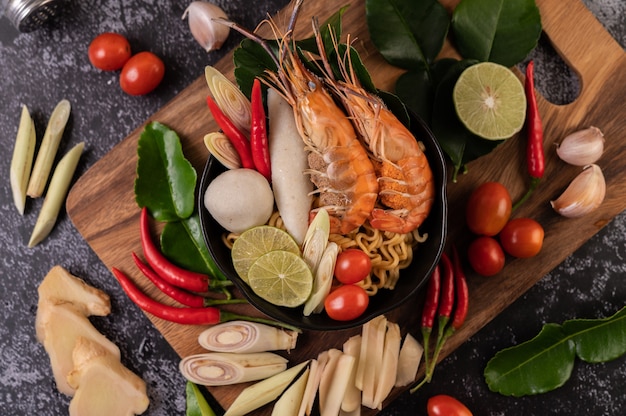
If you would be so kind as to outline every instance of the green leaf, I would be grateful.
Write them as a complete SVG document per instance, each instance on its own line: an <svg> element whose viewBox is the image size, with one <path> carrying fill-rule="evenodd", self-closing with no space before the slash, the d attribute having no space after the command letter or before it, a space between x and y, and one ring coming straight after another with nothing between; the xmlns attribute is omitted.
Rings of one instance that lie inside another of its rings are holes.
<svg viewBox="0 0 626 416"><path fill-rule="evenodd" d="M569 379L576 356L587 362L593 363L609 361L626 354L626 306L611 317L603 319L578 319L566 321L563 325L546 324L535 338L513 347L498 352L488 363L483 373L490 390L506 395L521 396L546 392L561 386Z"/></svg>
<svg viewBox="0 0 626 416"><path fill-rule="evenodd" d="M569 379L574 364L575 354L575 343L563 333L560 325L547 323L536 337L519 345L499 351L488 363L484 372L485 378L490 390L509 396L521 396L541 393L549 391L561 386Z"/></svg>
<svg viewBox="0 0 626 416"><path fill-rule="evenodd" d="M512 67L523 60L536 46L542 31L541 16L534 0L461 0L453 12L451 27L457 49L464 58L495 62L508 67Z"/></svg>
<svg viewBox="0 0 626 416"><path fill-rule="evenodd" d="M154 218L160 221L173 221L189 217L194 209L195 190L197 174L190 162L184 157L180 140L176 133L161 123L151 121L144 129L139 139L137 151L138 155L137 172L134 187L136 203L141 207L147 207Z"/></svg>
<svg viewBox="0 0 626 416"><path fill-rule="evenodd" d="M435 88L429 77L426 67L423 67L422 70L411 70L404 73L396 80L395 89L397 95L406 105L410 109L418 115L429 124L432 116L432 109L435 92Z"/></svg>
<svg viewBox="0 0 626 416"><path fill-rule="evenodd" d="M186 387L186 416L217 416L215 412L211 408L197 385L187 380Z"/></svg>
<svg viewBox="0 0 626 416"><path fill-rule="evenodd" d="M406 69L418 70L428 67L440 52L448 32L450 18L444 7L436 0L414 1L416 0L365 0L366 20L371 39L378 50L390 64Z"/></svg>
<svg viewBox="0 0 626 416"><path fill-rule="evenodd" d="M161 249L165 256L177 265L186 269L208 274L219 280L226 280L226 278L217 266L214 261L208 250L203 237L199 216L196 212L191 217L180 221L167 223L164 228L160 237Z"/></svg>
<svg viewBox="0 0 626 416"><path fill-rule="evenodd" d="M325 50L329 53L334 50L334 44L333 37L337 40L341 38L342 30L342 17L350 6L348 5L342 7L319 26L321 36ZM296 41L296 45L300 48L309 52L318 53L318 49L316 40L314 36L308 38Z"/></svg>
<svg viewBox="0 0 626 416"><path fill-rule="evenodd" d="M248 39L244 39L234 51L233 56L233 61L235 66L234 73L236 81L241 91L249 98L253 82L256 77L262 75L267 68L275 72L277 68L274 61L265 49L255 41ZM268 43L273 50L276 50L276 42L268 41Z"/></svg>
<svg viewBox="0 0 626 416"><path fill-rule="evenodd" d="M624 308L611 317L599 320L595 319L582 319L566 321L563 325L563 331L571 337L576 344L576 351L577 355L581 360L592 363L605 362L615 359L626 353L626 308Z"/></svg>

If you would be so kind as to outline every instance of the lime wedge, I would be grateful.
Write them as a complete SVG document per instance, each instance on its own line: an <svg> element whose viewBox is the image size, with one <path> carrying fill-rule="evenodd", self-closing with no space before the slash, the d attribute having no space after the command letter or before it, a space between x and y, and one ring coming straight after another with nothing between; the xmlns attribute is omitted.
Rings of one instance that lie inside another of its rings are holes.
<svg viewBox="0 0 626 416"><path fill-rule="evenodd" d="M276 250L259 257L250 267L248 275L249 285L256 294L274 305L290 307L295 307L304 303L311 293L313 282L311 270L301 256L288 251Z"/></svg>
<svg viewBox="0 0 626 416"><path fill-rule="evenodd" d="M300 250L299 246L290 234L278 228L270 226L264 225L251 228L243 232L234 242L231 253L234 268L238 275L248 284L248 271L252 264L261 256L271 251L280 250L291 252L295 254L299 254Z"/></svg>
<svg viewBox="0 0 626 416"><path fill-rule="evenodd" d="M521 130L524 124L526 115L526 99L522 83L509 68L490 62L482 62L471 66L463 71L457 81L453 90L453 100L458 117L470 132L489 140L497 140L509 138Z"/></svg>

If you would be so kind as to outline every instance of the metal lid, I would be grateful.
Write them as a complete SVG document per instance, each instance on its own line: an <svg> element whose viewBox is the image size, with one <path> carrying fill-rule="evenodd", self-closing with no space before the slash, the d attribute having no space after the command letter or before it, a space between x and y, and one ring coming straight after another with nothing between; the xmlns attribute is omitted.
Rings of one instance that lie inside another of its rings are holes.
<svg viewBox="0 0 626 416"><path fill-rule="evenodd" d="M5 12L6 16L19 31L24 32L30 32L39 28L50 18L58 14L62 1L58 0L9 0Z"/></svg>

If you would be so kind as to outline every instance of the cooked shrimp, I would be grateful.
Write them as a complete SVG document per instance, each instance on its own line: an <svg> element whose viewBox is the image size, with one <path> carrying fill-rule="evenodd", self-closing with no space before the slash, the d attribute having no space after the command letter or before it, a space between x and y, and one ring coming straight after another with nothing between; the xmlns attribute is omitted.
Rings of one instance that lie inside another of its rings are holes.
<svg viewBox="0 0 626 416"><path fill-rule="evenodd" d="M371 214L378 196L378 184L373 165L365 149L359 140L352 124L345 114L337 105L320 80L306 69L298 56L288 45L302 0L298 0L295 5L292 16L286 35L280 36L279 30L271 20L267 20L281 46L278 58L262 39L231 22L227 23L233 28L261 44L275 61L278 68L276 72L266 72L266 82L277 89L292 107L299 132L309 153L309 170L307 171L319 194L319 205L316 209L323 207L327 210L331 218L331 232L345 234L361 226Z"/></svg>
<svg viewBox="0 0 626 416"><path fill-rule="evenodd" d="M372 227L382 230L400 233L408 233L419 227L428 215L433 204L435 191L432 171L428 161L418 142L414 136L385 105L379 97L372 94L361 87L350 63L349 51L346 55L346 62L339 59L339 66L345 81L334 80L325 55L319 31L315 29L317 41L326 69L328 84L339 99L348 113L359 136L369 150L374 163L379 185L379 202L387 208L376 208L372 210L369 220Z"/></svg>

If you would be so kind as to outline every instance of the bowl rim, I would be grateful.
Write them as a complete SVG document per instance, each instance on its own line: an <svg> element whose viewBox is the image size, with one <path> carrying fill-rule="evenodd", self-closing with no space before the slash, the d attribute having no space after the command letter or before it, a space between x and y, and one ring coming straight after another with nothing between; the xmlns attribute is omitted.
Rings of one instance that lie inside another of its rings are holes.
<svg viewBox="0 0 626 416"><path fill-rule="evenodd" d="M346 321L331 320L324 312L307 317L302 314L302 306L295 308L280 307L272 304L257 296L245 282L234 272L232 261L224 265L223 254L226 247L219 238L220 248L215 245L209 231L217 226L221 234L225 231L212 217L204 206L204 194L212 178L210 174L215 170L228 170L210 154L205 164L197 192L197 206L203 238L210 254L221 272L232 281L249 303L262 313L273 319L296 326L302 329L324 331L349 329L360 326L375 317L389 312L399 307L412 297L423 287L439 261L445 247L447 236L448 203L447 198L447 171L446 160L442 149L431 130L419 116L408 110L412 133L416 129L422 130L420 140L425 146L436 183L435 202L426 221L430 234L425 244L435 240L435 246L430 249L432 256L420 281L399 296L398 300L382 306L377 303L376 308L372 308L372 301L364 314L354 320ZM326 319L320 324L322 315ZM398 290L397 287L388 293ZM374 298L382 294L375 294ZM408 271L411 266L404 270Z"/></svg>

